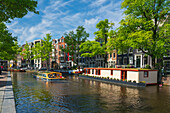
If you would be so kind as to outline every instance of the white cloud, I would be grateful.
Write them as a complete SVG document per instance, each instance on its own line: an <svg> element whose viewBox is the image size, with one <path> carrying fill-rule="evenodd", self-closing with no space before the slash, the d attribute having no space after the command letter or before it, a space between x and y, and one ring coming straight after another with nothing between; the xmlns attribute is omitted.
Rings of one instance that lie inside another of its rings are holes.
<svg viewBox="0 0 170 113"><path fill-rule="evenodd" d="M86 18L85 20L84 27L87 29L84 29L88 32L86 33L90 33L90 35L88 39L91 40L93 40L95 36L94 34L93 34L96 29L96 25L99 21L99 17L95 17L97 18L92 18L88 20Z"/></svg>
<svg viewBox="0 0 170 113"><path fill-rule="evenodd" d="M23 17L26 18L30 18L34 16L35 14L33 12L29 12L26 16Z"/></svg>
<svg viewBox="0 0 170 113"><path fill-rule="evenodd" d="M30 13L23 18L28 20L28 18L33 21L35 20L33 19L39 19L35 21L37 22L33 24L25 24L21 22L18 20L10 24L8 24L8 26L13 33L19 37L19 43L23 44L26 41L30 42L36 39L42 39L45 35L47 33L52 33L50 34L54 37L51 38L59 38L64 35L65 32L74 31L75 31L78 26L82 25L86 28L85 29L90 35L89 40L93 40L95 36L94 35L93 33L97 30L96 28L96 24L101 20L103 20L107 18L110 21L115 23L115 27L119 26L118 22L119 23L123 16L122 14L123 10L120 10L120 6L121 2L115 2L111 0L93 0L95 1L87 0L82 0L78 2L74 0L70 0L65 2L62 0L50 0L48 4L48 6L41 8L43 9L37 9L40 11L40 15L36 16L39 18L33 18L33 17L32 13ZM85 5L79 4L83 7L77 7L78 5L77 4L84 2ZM38 0L43 4L45 4L40 0ZM76 3L77 6L74 6ZM87 9L89 10L84 10Z"/></svg>
<svg viewBox="0 0 170 113"><path fill-rule="evenodd" d="M9 24L10 23L6 23L7 27L10 29L11 29L16 25L18 24L18 21L15 21L11 23Z"/></svg>
<svg viewBox="0 0 170 113"><path fill-rule="evenodd" d="M106 2L108 0L96 0L93 2L92 3L90 6L92 7L96 7L100 6Z"/></svg>

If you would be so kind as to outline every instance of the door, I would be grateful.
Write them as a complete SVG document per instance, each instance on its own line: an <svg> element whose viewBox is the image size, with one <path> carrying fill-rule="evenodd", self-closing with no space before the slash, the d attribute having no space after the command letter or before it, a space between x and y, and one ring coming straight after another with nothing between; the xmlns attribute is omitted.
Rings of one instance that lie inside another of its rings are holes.
<svg viewBox="0 0 170 113"><path fill-rule="evenodd" d="M141 62L140 57L141 56L137 56L136 63L136 67L139 68L140 66L140 60Z"/></svg>
<svg viewBox="0 0 170 113"><path fill-rule="evenodd" d="M124 82L125 78L127 81L127 71L121 71L121 78Z"/></svg>

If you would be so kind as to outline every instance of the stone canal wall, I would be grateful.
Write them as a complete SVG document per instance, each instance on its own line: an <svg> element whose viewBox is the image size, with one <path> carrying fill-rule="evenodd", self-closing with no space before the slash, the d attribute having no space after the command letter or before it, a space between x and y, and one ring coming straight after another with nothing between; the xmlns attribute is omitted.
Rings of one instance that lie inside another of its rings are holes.
<svg viewBox="0 0 170 113"><path fill-rule="evenodd" d="M163 86L164 85L170 85L170 77L162 77Z"/></svg>
<svg viewBox="0 0 170 113"><path fill-rule="evenodd" d="M10 73L4 72L6 73L2 73L4 74L0 76L4 78L0 79L0 82L4 82L4 84L0 86L1 91L0 94L1 97L0 102L0 112L3 113L16 113L15 103L13 89L11 77Z"/></svg>
<svg viewBox="0 0 170 113"><path fill-rule="evenodd" d="M121 85L133 87L146 87L146 84L144 83L136 83L124 81L120 81L111 79L100 78L89 76L83 75L79 75L79 78L84 79L94 80L97 81L107 83L116 84L117 85Z"/></svg>

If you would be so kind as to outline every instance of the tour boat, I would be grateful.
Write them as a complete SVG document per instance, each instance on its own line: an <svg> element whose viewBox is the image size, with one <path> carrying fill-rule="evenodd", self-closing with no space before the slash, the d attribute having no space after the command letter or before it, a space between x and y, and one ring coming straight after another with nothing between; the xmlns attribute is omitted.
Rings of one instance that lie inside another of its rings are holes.
<svg viewBox="0 0 170 113"><path fill-rule="evenodd" d="M47 81L53 81L62 80L66 80L66 78L62 76L62 73L56 72L51 72L47 73L39 73L36 75L34 75L34 79L35 78Z"/></svg>

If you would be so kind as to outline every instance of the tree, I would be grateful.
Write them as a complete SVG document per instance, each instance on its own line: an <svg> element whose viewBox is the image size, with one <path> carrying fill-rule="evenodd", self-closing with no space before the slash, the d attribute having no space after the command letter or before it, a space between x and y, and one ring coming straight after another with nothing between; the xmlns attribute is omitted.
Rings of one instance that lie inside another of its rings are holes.
<svg viewBox="0 0 170 113"><path fill-rule="evenodd" d="M109 22L108 19L104 19L106 20L101 20L97 25L96 23L96 28L98 28L98 31L97 31L93 33L97 36L96 37L95 39L99 41L100 41L104 42L102 44L102 48L104 49L105 53L104 57L105 67L107 66L107 56L108 52L106 51L107 49L106 45L108 41L109 36L108 38L109 34L109 30L113 27L114 23Z"/></svg>
<svg viewBox="0 0 170 113"><path fill-rule="evenodd" d="M47 67L46 65L48 71L49 67L49 61L51 56L52 48L52 41L50 41L51 39L51 35L50 34L46 34L46 38L45 36L43 41L42 39L42 43L36 43L34 47L33 49L32 47L32 51L34 56L32 59L41 59L43 63L45 60L46 62Z"/></svg>
<svg viewBox="0 0 170 113"><path fill-rule="evenodd" d="M32 49L32 52L33 56L32 61L33 59L37 59L41 58L42 54L41 49L42 51L41 43L36 43Z"/></svg>
<svg viewBox="0 0 170 113"><path fill-rule="evenodd" d="M73 60L77 65L78 68L79 66L79 58L81 53L80 52L80 47L78 46L82 45L80 44L86 41L87 37L89 37L89 34L86 32L84 27L82 26L78 26L76 30L76 33L73 32L75 31L70 31L67 35L65 32L65 38L64 42L68 45L67 46L66 48L61 47L62 51L65 51L63 52L68 53L72 56Z"/></svg>
<svg viewBox="0 0 170 113"><path fill-rule="evenodd" d="M151 56L152 57L153 69L155 65L155 58L158 58L163 57L170 48L169 43L170 43L170 39L169 38L170 34L166 31L169 31L169 24L163 25L164 21L168 15L169 10L170 12L170 6L169 8L170 1L164 0L125 0L122 4L122 8L125 8L124 14L126 15L124 19L120 22L120 26L118 30L117 40L121 40L124 42L126 42L129 47L133 47L134 49L138 49L142 51L144 53ZM121 43L119 43L116 45L119 50L121 47ZM162 33L165 34L166 32L166 35L162 35ZM122 33L124 33L124 37Z"/></svg>
<svg viewBox="0 0 170 113"><path fill-rule="evenodd" d="M29 65L31 58L32 55L31 48L30 48L28 43L26 41L26 44L25 44L23 49L21 53L20 52L21 57L22 55L25 60L26 58L27 65L29 68Z"/></svg>
<svg viewBox="0 0 170 113"><path fill-rule="evenodd" d="M49 61L51 56L52 50L52 46L51 35L50 34L46 34L46 38L45 36L43 41L42 39L42 47L41 54L42 62L46 61L47 69L48 71L49 67Z"/></svg>
<svg viewBox="0 0 170 113"><path fill-rule="evenodd" d="M112 50L116 50L118 54L121 54L122 56L122 64L123 62L123 53L127 53L130 47L129 44L128 40L126 40L128 36L128 33L126 29L123 28L125 27L120 26L119 28L114 31L112 29L109 33L109 37L111 38L108 39L108 43L106 44L107 48L107 51L110 53L114 51Z"/></svg>
<svg viewBox="0 0 170 113"><path fill-rule="evenodd" d="M4 23L0 23L0 59L6 60L10 60L14 59L15 55L13 55L17 53L17 50L13 49L18 46L17 42L15 41L17 41L17 37L13 37L11 33L9 33L9 31L7 29L6 25Z"/></svg>
<svg viewBox="0 0 170 113"><path fill-rule="evenodd" d="M80 52L82 52L81 56L84 57L92 57L98 55L99 53L104 55L105 53L104 49L101 47L99 42L93 41L89 41L89 40L85 42L80 45Z"/></svg>
<svg viewBox="0 0 170 113"><path fill-rule="evenodd" d="M37 3L37 1L33 0L0 0L0 22L10 22L11 19L17 18L21 18L27 14L29 12L27 11L33 12L37 14L40 12L36 11Z"/></svg>

